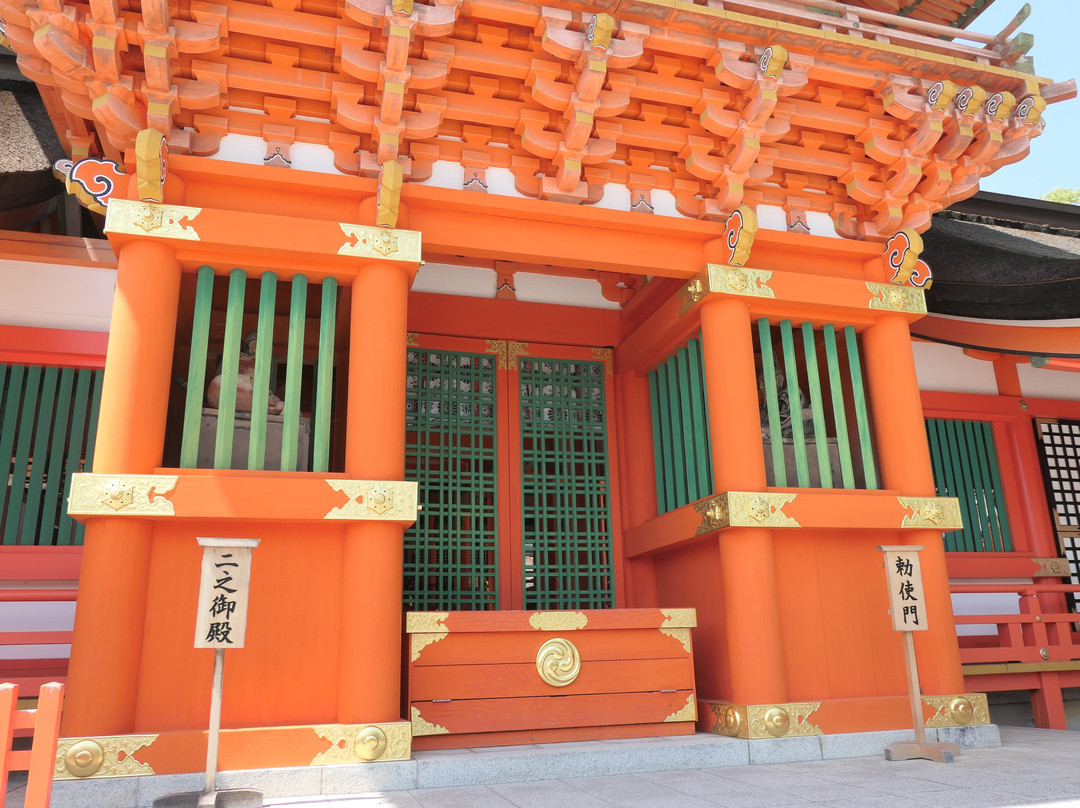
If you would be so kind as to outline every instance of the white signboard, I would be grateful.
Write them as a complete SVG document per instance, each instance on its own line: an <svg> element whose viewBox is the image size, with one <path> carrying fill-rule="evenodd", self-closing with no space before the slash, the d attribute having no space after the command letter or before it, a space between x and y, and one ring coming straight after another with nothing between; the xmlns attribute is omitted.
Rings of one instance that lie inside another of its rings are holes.
<svg viewBox="0 0 1080 808"><path fill-rule="evenodd" d="M919 557L922 546L903 545L901 546L883 546L878 548L885 553L885 565L889 590L890 608L894 631L919 631L928 629Z"/></svg>
<svg viewBox="0 0 1080 808"><path fill-rule="evenodd" d="M257 539L200 538L197 543L205 548L202 562L194 647L223 649L244 647L251 567L252 549L260 543Z"/></svg>

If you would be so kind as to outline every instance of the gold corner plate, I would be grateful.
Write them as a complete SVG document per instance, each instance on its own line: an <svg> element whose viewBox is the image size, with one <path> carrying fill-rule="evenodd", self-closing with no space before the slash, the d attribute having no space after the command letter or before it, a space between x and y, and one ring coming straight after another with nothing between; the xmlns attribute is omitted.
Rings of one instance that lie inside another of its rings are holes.
<svg viewBox="0 0 1080 808"><path fill-rule="evenodd" d="M415 521L417 516L418 483L411 481L383 481L326 479L326 483L334 490L346 494L347 502L330 510L323 518L329 520L364 520Z"/></svg>
<svg viewBox="0 0 1080 808"><path fill-rule="evenodd" d="M177 486L179 477L170 475L114 475L87 473L72 474L68 508L68 514L74 516L175 516L174 504L165 496Z"/></svg>
<svg viewBox="0 0 1080 808"><path fill-rule="evenodd" d="M191 241L199 241L200 237L193 224L194 220L203 212L201 208L161 204L112 198L109 202L106 211L105 233L122 234Z"/></svg>
<svg viewBox="0 0 1080 808"><path fill-rule="evenodd" d="M922 697L923 704L933 709L935 713L924 723L927 728L959 727L990 724L990 719L986 694L980 693L968 693L966 694Z"/></svg>
<svg viewBox="0 0 1080 808"><path fill-rule="evenodd" d="M1055 558L1033 558L1032 561L1035 567L1032 573L1032 577L1067 577L1071 576L1069 561L1064 558L1057 557Z"/></svg>
<svg viewBox="0 0 1080 808"><path fill-rule="evenodd" d="M136 759L138 751L151 745L158 739L159 735L142 735L113 736L94 738L62 738L58 741L53 780L76 780L96 778L150 775L155 773L150 765Z"/></svg>
<svg viewBox="0 0 1080 808"><path fill-rule="evenodd" d="M900 528L923 528L943 531L963 529L963 522L958 498L945 497L901 497L896 497L903 508L911 513L904 514Z"/></svg>
<svg viewBox="0 0 1080 808"><path fill-rule="evenodd" d="M664 618L661 628L689 628L697 626L697 613L695 608L678 608L674 609L659 609Z"/></svg>
<svg viewBox="0 0 1080 808"><path fill-rule="evenodd" d="M416 706L411 706L410 711L412 735L415 737L419 736L449 734L449 730L443 726L431 723L424 719Z"/></svg>
<svg viewBox="0 0 1080 808"><path fill-rule="evenodd" d="M924 290L919 288L889 284L867 282L867 287L871 294L868 307L873 309L920 314L926 314L927 310Z"/></svg>
<svg viewBox="0 0 1080 808"><path fill-rule="evenodd" d="M696 700L696 694L692 693L687 696L686 704L678 710L664 718L664 723L696 721L697 717Z"/></svg>
<svg viewBox="0 0 1080 808"><path fill-rule="evenodd" d="M396 722L360 725L318 725L311 728L318 738L330 742L330 748L314 757L310 765L327 765L350 764L381 761L408 760L411 756L412 727L411 722Z"/></svg>
<svg viewBox="0 0 1080 808"><path fill-rule="evenodd" d="M449 616L449 612L422 612L418 613L407 613L406 618L406 632L410 638L410 661L416 662L425 648L443 639L448 635L449 631L444 622Z"/></svg>
<svg viewBox="0 0 1080 808"><path fill-rule="evenodd" d="M379 260L388 260L419 264L422 256L421 232L383 227L373 227L355 224L339 223L341 229L348 239L338 250L338 255Z"/></svg>

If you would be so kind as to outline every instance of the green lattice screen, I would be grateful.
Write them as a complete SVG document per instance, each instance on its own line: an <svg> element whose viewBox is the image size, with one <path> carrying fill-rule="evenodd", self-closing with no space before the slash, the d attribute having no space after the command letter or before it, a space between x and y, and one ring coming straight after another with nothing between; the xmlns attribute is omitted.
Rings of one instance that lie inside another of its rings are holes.
<svg viewBox="0 0 1080 808"><path fill-rule="evenodd" d="M937 494L943 497L955 497L959 499L964 529L943 533L946 550L964 552L1013 552L1013 546L992 427L989 422L945 419L925 419Z"/></svg>
<svg viewBox="0 0 1080 808"><path fill-rule="evenodd" d="M604 365L600 362L519 357L521 454L524 609L602 608L615 606L610 515Z"/></svg>
<svg viewBox="0 0 1080 808"><path fill-rule="evenodd" d="M497 421L495 359L492 355L412 348L407 351L406 432L406 478L418 481L420 510L417 521L405 534L403 599L405 610L498 609L497 458Z"/></svg>

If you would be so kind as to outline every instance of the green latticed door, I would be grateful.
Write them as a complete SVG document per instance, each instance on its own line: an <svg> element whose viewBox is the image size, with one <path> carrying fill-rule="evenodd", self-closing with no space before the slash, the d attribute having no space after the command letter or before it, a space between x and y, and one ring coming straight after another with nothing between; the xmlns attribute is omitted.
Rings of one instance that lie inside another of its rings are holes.
<svg viewBox="0 0 1080 808"><path fill-rule="evenodd" d="M407 353L406 424L406 477L418 481L420 511L416 522L405 534L403 607L407 610L478 610L499 608L499 581L498 514L498 409L496 397L496 357L490 354L410 347Z"/></svg>
<svg viewBox="0 0 1080 808"><path fill-rule="evenodd" d="M561 609L614 607L615 599L608 450L605 362L574 358L584 350L543 346L552 357L523 356L528 347L515 342L512 361L504 342L417 337L407 351L406 428L406 477L418 481L421 510L405 537L403 602L405 610Z"/></svg>
<svg viewBox="0 0 1080 808"><path fill-rule="evenodd" d="M605 390L605 367L601 361L518 357L522 554L525 609L569 609L615 607Z"/></svg>

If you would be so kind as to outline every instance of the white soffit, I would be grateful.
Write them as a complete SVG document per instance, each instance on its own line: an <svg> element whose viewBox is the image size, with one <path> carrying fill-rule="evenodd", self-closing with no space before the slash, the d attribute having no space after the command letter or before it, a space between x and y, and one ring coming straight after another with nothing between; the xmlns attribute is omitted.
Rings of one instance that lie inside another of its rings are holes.
<svg viewBox="0 0 1080 808"><path fill-rule="evenodd" d="M1031 398L1061 399L1068 400L1080 400L1080 373L1031 367L1030 362L1020 362L1017 366L1020 385L1023 396Z"/></svg>
<svg viewBox="0 0 1080 808"><path fill-rule="evenodd" d="M17 326L107 332L110 324L116 273L115 268L0 260L0 289L5 290L0 297L0 324Z"/></svg>
<svg viewBox="0 0 1080 808"><path fill-rule="evenodd" d="M497 277L495 271L490 269L431 263L427 263L419 268L412 285L413 292L488 298L494 298L496 289Z"/></svg>
<svg viewBox="0 0 1080 808"><path fill-rule="evenodd" d="M586 278L545 275L518 271L513 277L518 301L604 309L620 309L620 303L603 298L599 282Z"/></svg>
<svg viewBox="0 0 1080 808"><path fill-rule="evenodd" d="M965 355L961 347L929 342L913 342L912 347L915 359L918 382L920 390L995 395L999 394L992 362L974 359Z"/></svg>

